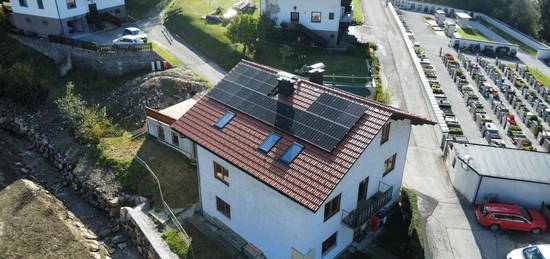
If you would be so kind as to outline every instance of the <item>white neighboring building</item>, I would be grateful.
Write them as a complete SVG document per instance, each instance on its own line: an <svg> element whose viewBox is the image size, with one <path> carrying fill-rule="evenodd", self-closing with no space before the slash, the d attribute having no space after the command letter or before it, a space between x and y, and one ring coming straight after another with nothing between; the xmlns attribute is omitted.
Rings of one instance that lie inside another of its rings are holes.
<svg viewBox="0 0 550 259"><path fill-rule="evenodd" d="M249 243L245 246L268 258L333 258L338 255L366 230L372 217L381 209L395 204L400 191L411 128L412 124L434 124L431 121L373 101L354 96L338 90L318 85L272 68L243 60L213 89L170 126L195 143L201 207L204 216L214 222L233 231Z"/></svg>
<svg viewBox="0 0 550 259"><path fill-rule="evenodd" d="M261 14L268 15L275 21L278 26L282 24L300 24L327 40L329 45L336 45L340 32L345 32L352 20L353 12L351 5L351 1L341 0L261 0L260 7Z"/></svg>
<svg viewBox="0 0 550 259"><path fill-rule="evenodd" d="M543 202L550 205L550 153L536 152L466 143L450 143L447 158L447 165L451 181L456 190L472 204L479 204L495 197L498 202L516 204L537 210Z"/></svg>
<svg viewBox="0 0 550 259"><path fill-rule="evenodd" d="M87 19L88 14L110 13L112 15L121 18L126 18L125 0L10 0L13 12L11 18L16 28L29 32L33 32L42 35L62 35L69 36L74 33L85 32L89 31L89 27Z"/></svg>
<svg viewBox="0 0 550 259"><path fill-rule="evenodd" d="M196 151L193 143L187 138L182 137L178 132L172 129L170 125L178 119L196 103L195 99L189 99L159 111L150 108L146 108L146 125L148 134L158 139L162 143L174 149L183 154L188 158L194 160Z"/></svg>

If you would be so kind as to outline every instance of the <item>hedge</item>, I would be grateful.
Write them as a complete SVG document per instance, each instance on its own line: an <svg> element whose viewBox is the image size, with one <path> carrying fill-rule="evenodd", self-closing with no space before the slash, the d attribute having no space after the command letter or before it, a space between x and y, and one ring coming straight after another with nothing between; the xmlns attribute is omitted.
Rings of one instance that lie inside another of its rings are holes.
<svg viewBox="0 0 550 259"><path fill-rule="evenodd" d="M181 258L186 259L188 256L189 248L186 243L180 235L180 234L177 230L173 229L162 234L162 238L166 241L171 251L178 255L180 259Z"/></svg>
<svg viewBox="0 0 550 259"><path fill-rule="evenodd" d="M402 214L404 218L406 226L408 224L408 236L409 238L407 246L407 253L410 257L408 258L424 258L424 253L423 232L421 228L420 221L420 215L417 202L417 197L413 190L403 187L401 191L401 204Z"/></svg>

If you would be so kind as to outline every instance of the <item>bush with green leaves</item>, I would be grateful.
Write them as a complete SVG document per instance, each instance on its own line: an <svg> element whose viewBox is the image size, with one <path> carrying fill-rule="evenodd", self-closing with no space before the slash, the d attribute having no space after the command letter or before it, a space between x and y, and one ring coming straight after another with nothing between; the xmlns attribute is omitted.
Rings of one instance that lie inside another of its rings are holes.
<svg viewBox="0 0 550 259"><path fill-rule="evenodd" d="M417 195L413 190L406 188L402 188L401 193L401 204L402 214L408 227L408 233L409 239L407 247L407 254L411 255L410 259L411 258L424 258L424 251L423 232L420 223L420 213L418 207Z"/></svg>
<svg viewBox="0 0 550 259"><path fill-rule="evenodd" d="M106 108L97 106L88 108L86 102L80 96L73 93L74 85L71 81L66 85L66 94L55 101L62 117L73 131L76 139L82 143L95 145L99 143L100 138L107 137L117 136L121 134L121 131L114 126L108 118L106 114Z"/></svg>
<svg viewBox="0 0 550 259"><path fill-rule="evenodd" d="M181 258L184 259L188 257L189 247L181 236L181 235L177 230L173 229L162 234L162 238L166 241L171 251L173 252Z"/></svg>
<svg viewBox="0 0 550 259"><path fill-rule="evenodd" d="M39 80L36 77L33 68L29 63L23 62L14 63L8 70L0 66L0 95L5 96L13 101L30 107L38 105L45 101L48 96L49 91L43 87Z"/></svg>
<svg viewBox="0 0 550 259"><path fill-rule="evenodd" d="M260 44L264 42L266 36L273 33L275 24L269 17L265 16L259 18L249 14L241 14L233 19L230 23L225 34L233 43L243 44L243 55L250 54L248 55L253 55Z"/></svg>

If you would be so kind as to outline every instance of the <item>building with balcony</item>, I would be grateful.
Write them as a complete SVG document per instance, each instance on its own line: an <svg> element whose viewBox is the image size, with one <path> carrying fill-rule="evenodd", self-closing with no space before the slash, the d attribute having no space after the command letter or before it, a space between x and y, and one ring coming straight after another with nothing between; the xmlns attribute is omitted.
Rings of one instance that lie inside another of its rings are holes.
<svg viewBox="0 0 550 259"><path fill-rule="evenodd" d="M321 45L330 46L337 45L341 37L346 33L348 28L352 21L353 12L350 0L261 0L260 7L261 14L267 15L273 19L277 25L287 28L291 28L301 32L307 37L311 38ZM324 40L317 39L317 36Z"/></svg>
<svg viewBox="0 0 550 259"><path fill-rule="evenodd" d="M10 0L12 11L10 19L15 27L26 32L35 33L39 35L59 35L70 36L79 33L90 31L90 26L101 18L122 19L126 17L125 3L124 0Z"/></svg>
<svg viewBox="0 0 550 259"><path fill-rule="evenodd" d="M208 93L183 113L149 111L148 116L155 118L157 125L171 125L168 129L162 128L164 142L167 138L166 131L176 132L177 137L190 140L194 145L193 151L197 166L202 214L208 219L226 229L230 229L245 240L248 248L267 258L334 258L347 248L362 231L366 231L371 218L381 209L395 203L399 195L412 125L434 124L431 121L391 107L332 88L326 87L273 68L242 60Z"/></svg>

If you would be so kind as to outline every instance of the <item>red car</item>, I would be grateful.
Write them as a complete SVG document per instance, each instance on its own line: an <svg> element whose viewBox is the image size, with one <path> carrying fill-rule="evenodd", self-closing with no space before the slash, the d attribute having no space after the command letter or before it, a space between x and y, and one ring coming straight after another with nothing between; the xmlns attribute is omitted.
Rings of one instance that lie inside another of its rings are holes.
<svg viewBox="0 0 550 259"><path fill-rule="evenodd" d="M516 205L492 203L487 203L476 206L476 217L479 223L484 226L488 226L491 230L506 229L525 231L530 231L534 234L538 234L547 230L547 223L543 216L538 212L534 210L524 208Z"/></svg>

